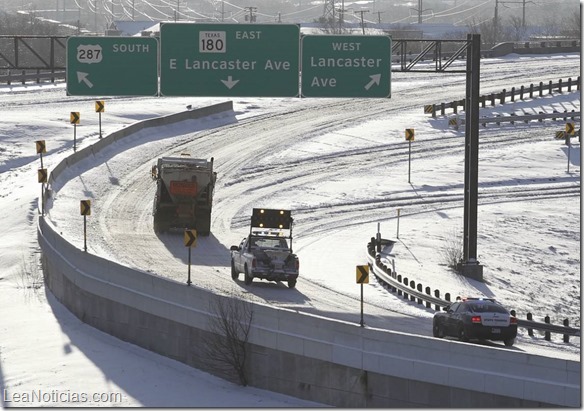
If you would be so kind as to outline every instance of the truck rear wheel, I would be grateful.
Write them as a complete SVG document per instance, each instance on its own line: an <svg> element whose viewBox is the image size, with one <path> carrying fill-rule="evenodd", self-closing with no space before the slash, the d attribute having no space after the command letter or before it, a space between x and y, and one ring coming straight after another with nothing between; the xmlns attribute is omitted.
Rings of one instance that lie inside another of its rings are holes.
<svg viewBox="0 0 584 411"><path fill-rule="evenodd" d="M253 279L250 275L249 277L247 266L245 267L244 278L244 282L246 285L250 285L252 283Z"/></svg>
<svg viewBox="0 0 584 411"><path fill-rule="evenodd" d="M236 271L233 260L231 263L231 276L233 280L237 280L239 276L239 273Z"/></svg>
<svg viewBox="0 0 584 411"><path fill-rule="evenodd" d="M292 289L293 288L295 288L296 282L296 280L288 280L288 287Z"/></svg>

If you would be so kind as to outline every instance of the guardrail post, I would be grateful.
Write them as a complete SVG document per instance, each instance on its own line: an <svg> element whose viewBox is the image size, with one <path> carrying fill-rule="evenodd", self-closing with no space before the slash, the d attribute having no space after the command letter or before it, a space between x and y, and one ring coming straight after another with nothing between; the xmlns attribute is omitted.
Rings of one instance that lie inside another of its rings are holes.
<svg viewBox="0 0 584 411"><path fill-rule="evenodd" d="M572 86L572 80L570 77L568 80L568 92L571 92Z"/></svg>
<svg viewBox="0 0 584 411"><path fill-rule="evenodd" d="M445 104L443 101L440 106L441 106L441 115L444 116L445 114Z"/></svg>
<svg viewBox="0 0 584 411"><path fill-rule="evenodd" d="M505 90L504 88L500 94L501 98L500 96L500 104L504 104L505 102L506 92L506 88Z"/></svg>
<svg viewBox="0 0 584 411"><path fill-rule="evenodd" d="M532 82L530 85L530 87L529 96L531 100L533 97L533 95L534 87Z"/></svg>
<svg viewBox="0 0 584 411"><path fill-rule="evenodd" d="M454 101L450 103L453 109L453 113L456 114L458 111L458 101Z"/></svg>
<svg viewBox="0 0 584 411"><path fill-rule="evenodd" d="M425 293L429 296L431 296L431 291L430 287L427 286L425 289ZM426 301L426 308L431 308L431 303L428 301Z"/></svg>
<svg viewBox="0 0 584 411"><path fill-rule="evenodd" d="M511 101L514 102L515 100L515 87L512 87L511 92Z"/></svg>
<svg viewBox="0 0 584 411"><path fill-rule="evenodd" d="M540 82L539 87L539 96L542 97L543 95L543 89L544 87L543 82Z"/></svg>
<svg viewBox="0 0 584 411"><path fill-rule="evenodd" d="M450 293L446 293L445 296L445 300L449 302L451 301Z"/></svg>
<svg viewBox="0 0 584 411"><path fill-rule="evenodd" d="M564 334L563 337L563 341L566 343L570 342L569 341L569 336L568 334ZM569 327L569 319L564 319L563 321L563 325L566 327Z"/></svg>
<svg viewBox="0 0 584 411"><path fill-rule="evenodd" d="M434 294L436 298L440 298L440 291L436 289L434 292ZM441 309L441 307L437 304L436 303L435 308L436 311L440 311Z"/></svg>
<svg viewBox="0 0 584 411"><path fill-rule="evenodd" d="M580 81L580 76L578 76L577 83L576 82L577 86L577 90L580 90L581 80Z"/></svg>
<svg viewBox="0 0 584 411"><path fill-rule="evenodd" d="M416 288L416 285L414 280L411 280L409 284L410 288L412 288L415 292ZM410 301L415 301L416 299L416 297L410 293Z"/></svg>
<svg viewBox="0 0 584 411"><path fill-rule="evenodd" d="M496 97L494 93L493 92L490 96L491 106L495 106L495 101Z"/></svg>
<svg viewBox="0 0 584 411"><path fill-rule="evenodd" d="M529 321L533 321L533 316L531 312L527 313L527 320ZM530 336L533 337L533 329L531 328L527 328L529 337Z"/></svg>
<svg viewBox="0 0 584 411"><path fill-rule="evenodd" d="M435 120L436 116L436 105L434 104L432 104L432 116Z"/></svg>
<svg viewBox="0 0 584 411"><path fill-rule="evenodd" d="M548 93L551 94L553 93L553 84L551 80L550 79L548 86Z"/></svg>
<svg viewBox="0 0 584 411"><path fill-rule="evenodd" d="M423 287L421 283L418 283L416 288L418 292L422 293L422 289ZM420 298L417 299L418 304L423 304L423 300Z"/></svg>
<svg viewBox="0 0 584 411"><path fill-rule="evenodd" d="M397 278L398 283L401 283L402 281L402 277L400 273L399 275L398 273ZM398 288L397 291L397 295L400 296L402 295L402 290Z"/></svg>
<svg viewBox="0 0 584 411"><path fill-rule="evenodd" d="M486 107L486 96L484 95L483 94L480 98L481 107L484 108Z"/></svg>
<svg viewBox="0 0 584 411"><path fill-rule="evenodd" d="M523 84L520 88L520 100L524 100L524 87Z"/></svg>
<svg viewBox="0 0 584 411"><path fill-rule="evenodd" d="M558 86L559 93L560 93L564 92L562 90L563 85L562 83L562 79L559 79Z"/></svg>
<svg viewBox="0 0 584 411"><path fill-rule="evenodd" d="M551 339L551 333L549 331L545 331L544 339L547 341L550 341ZM550 319L549 315L546 315L544 319L544 321L546 324L550 324Z"/></svg>

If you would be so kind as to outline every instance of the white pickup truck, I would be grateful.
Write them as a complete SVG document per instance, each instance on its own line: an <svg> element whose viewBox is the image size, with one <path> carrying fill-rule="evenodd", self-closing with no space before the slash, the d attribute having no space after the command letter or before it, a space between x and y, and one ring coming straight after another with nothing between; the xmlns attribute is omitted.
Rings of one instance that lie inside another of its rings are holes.
<svg viewBox="0 0 584 411"><path fill-rule="evenodd" d="M251 284L254 278L264 279L270 281L286 281L290 289L295 287L299 273L299 261L298 256L292 252L292 236L291 231L292 219L288 210L281 210L255 209L252 218L252 227L249 235L242 240L240 244L231 246L231 273L234 280L239 279L239 273L244 273L244 281L246 285ZM261 213L265 214L267 218L263 219L255 215ZM275 212L284 212L279 216ZM289 236L284 234L289 229Z"/></svg>

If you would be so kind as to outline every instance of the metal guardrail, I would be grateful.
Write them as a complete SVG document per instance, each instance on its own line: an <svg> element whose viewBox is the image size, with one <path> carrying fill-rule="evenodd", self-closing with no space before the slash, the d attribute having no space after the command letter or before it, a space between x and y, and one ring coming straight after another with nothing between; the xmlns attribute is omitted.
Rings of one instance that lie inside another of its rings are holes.
<svg viewBox="0 0 584 411"><path fill-rule="evenodd" d="M526 98L542 97L545 90L547 95L557 92L561 93L565 90L570 93L575 86L576 90L580 90L581 84L581 80L579 76L577 79L568 78L566 81L560 79L555 83L551 81L547 83L540 82L539 85L534 85L533 83L528 86L513 87L509 90L505 89L498 93L493 93L479 96L479 101L483 109L489 101L491 106L495 106L498 100L500 104L504 104L509 96L511 102L515 102L515 97L519 96L520 101ZM453 109L453 113L457 113L459 108L464 111L465 105L465 100L461 99L446 103L446 102L436 104L424 105L424 113L431 114L434 119L438 114L442 116L446 115L445 109L449 108Z"/></svg>
<svg viewBox="0 0 584 411"><path fill-rule="evenodd" d="M20 83L24 84L28 81L35 81L37 84L44 80L47 80L51 82L55 82L55 80L65 80L66 76L66 71L50 72L37 70L36 73L30 73L30 71L23 70L16 73L9 70L9 73L6 75L0 75L0 84L5 83L9 85L13 83Z"/></svg>
<svg viewBox="0 0 584 411"><path fill-rule="evenodd" d="M493 117L480 117L478 123L485 127L489 123L494 123L498 125L501 123L507 122L513 124L516 122L522 122L527 123L531 121L537 121L542 122L544 119L561 120L565 121L569 119L574 120L580 120L580 111L571 110L573 111L564 111L563 113L556 111L549 113L526 114L520 115L512 113L508 115L500 115ZM456 116L448 119L448 125L458 129L458 126L465 125L465 118Z"/></svg>
<svg viewBox="0 0 584 411"><path fill-rule="evenodd" d="M417 284L413 281L395 272L381 262L379 255L375 251L375 241L367 243L367 253L368 263L373 274L389 286L393 292L411 301L416 301L420 305L425 304L426 308L430 308L434 305L434 311L440 311L451 303L449 293L444 294L444 299L440 298L440 294L439 290L434 290L434 295L432 295L430 287L424 287L419 283ZM580 337L582 331L577 328L568 327L568 320L564 320L564 325L557 325L549 323L549 316L544 317L546 322L538 322L532 320L532 313L527 313L528 320L517 319L519 327L528 329L528 335L533 336L533 330L536 330L545 332L545 340L551 340L550 333L563 334L563 342L569 342L569 336L575 336ZM515 316L515 311L511 310L511 314ZM388 241L381 239L381 244Z"/></svg>

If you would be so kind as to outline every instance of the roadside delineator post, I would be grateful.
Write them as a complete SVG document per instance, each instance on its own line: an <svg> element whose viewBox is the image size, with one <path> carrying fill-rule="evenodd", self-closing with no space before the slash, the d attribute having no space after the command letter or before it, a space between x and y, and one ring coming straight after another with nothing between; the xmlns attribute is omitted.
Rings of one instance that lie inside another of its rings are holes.
<svg viewBox="0 0 584 411"><path fill-rule="evenodd" d="M101 117L101 113L105 111L105 102L102 100L96 100L95 103L95 110L99 115L99 137L101 140L102 136L102 132Z"/></svg>
<svg viewBox="0 0 584 411"><path fill-rule="evenodd" d="M80 120L80 113L78 112L71 112L70 115L70 123L74 125L74 152L76 152L76 125L79 124Z"/></svg>
<svg viewBox="0 0 584 411"><path fill-rule="evenodd" d="M40 155L40 160L41 166L38 172L38 180L41 184L41 215L44 215L44 188L47 181L47 170L43 166L43 153L46 153L46 147L45 140L39 140L35 142L36 144L36 153Z"/></svg>
<svg viewBox="0 0 584 411"><path fill-rule="evenodd" d="M187 284L189 287L192 283L191 278L191 248L196 247L197 233L196 229L185 229L184 236L184 244L188 249L188 273Z"/></svg>
<svg viewBox="0 0 584 411"><path fill-rule="evenodd" d="M91 200L81 200L80 203L80 213L83 217L84 242L84 251L87 252L87 230L86 217L91 214Z"/></svg>
<svg viewBox="0 0 584 411"><path fill-rule="evenodd" d="M356 281L361 287L361 301L360 305L361 307L361 311L360 326L364 328L364 312L363 305L364 307L363 298L363 284L369 283L369 265L361 265L356 267Z"/></svg>
<svg viewBox="0 0 584 411"><path fill-rule="evenodd" d="M408 183L411 183L410 179L411 171L411 142L414 141L414 129L405 129L405 136L406 142L407 140L409 144L408 165Z"/></svg>

